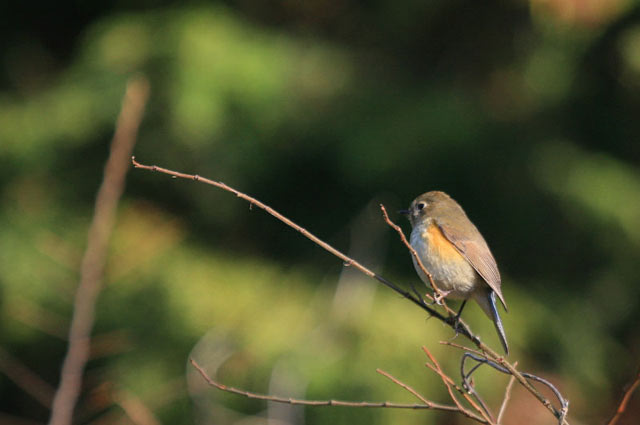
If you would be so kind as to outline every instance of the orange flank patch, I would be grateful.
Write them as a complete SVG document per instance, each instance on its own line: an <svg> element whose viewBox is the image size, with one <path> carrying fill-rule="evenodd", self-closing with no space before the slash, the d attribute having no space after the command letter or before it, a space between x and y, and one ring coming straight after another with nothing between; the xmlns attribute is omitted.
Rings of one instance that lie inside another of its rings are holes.
<svg viewBox="0 0 640 425"><path fill-rule="evenodd" d="M444 235L438 226L434 224L430 224L424 234L424 235L428 241L429 250L434 254L438 255L442 261L458 261L462 260L466 261L462 255L448 239Z"/></svg>

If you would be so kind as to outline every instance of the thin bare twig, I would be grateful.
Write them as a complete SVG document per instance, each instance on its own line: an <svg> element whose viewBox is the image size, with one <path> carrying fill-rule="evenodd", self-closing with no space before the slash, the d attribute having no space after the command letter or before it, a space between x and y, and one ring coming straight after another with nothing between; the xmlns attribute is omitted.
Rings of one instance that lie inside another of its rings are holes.
<svg viewBox="0 0 640 425"><path fill-rule="evenodd" d="M408 241L401 228L390 219L384 205L380 204L380 206L385 222L397 232L401 240L409 251L423 273L427 276L435 295L433 299L436 303L445 306L446 309L449 310L444 300L446 294L441 291L436 285L432 275L425 267L416 251Z"/></svg>
<svg viewBox="0 0 640 425"><path fill-rule="evenodd" d="M422 297L415 296L411 293L406 291L379 275L370 270L355 260L347 256L297 224L260 201L223 183L205 178L198 175L187 174L171 170L154 165L145 165L137 162L133 156L131 160L135 168L160 172L175 177L202 182L219 188L232 193L236 196L263 210L297 231L324 249L341 259L346 266L353 266L366 275L375 279L414 303L434 317L447 324L474 343L484 356L491 359L508 371L523 386L551 412L564 425L568 425L562 410L558 409L527 380L520 371L484 343L474 334L466 323L461 320L454 322L426 304Z"/></svg>
<svg viewBox="0 0 640 425"><path fill-rule="evenodd" d="M422 348L424 352L428 355L433 364L433 365L427 364L431 369L435 371L440 375L442 379L447 381L457 392L461 394L474 409L479 412L488 423L493 424L493 418L491 413L485 405L478 406L470 396L464 388L460 388L453 380L452 378L445 374L438 362L436 361L435 356L434 357L424 345Z"/></svg>
<svg viewBox="0 0 640 425"><path fill-rule="evenodd" d="M454 343L450 341L440 341L439 343L443 345L445 345L460 349L466 352L470 352L480 356L485 356L485 354L480 351L472 349L472 348L464 346L460 344Z"/></svg>
<svg viewBox="0 0 640 425"><path fill-rule="evenodd" d="M128 82L120 114L111 146L111 150L105 168L103 181L98 191L94 214L89 231L86 251L82 260L79 284L75 296L72 321L70 325L68 350L62 366L60 383L54 398L50 421L50 425L67 425L71 423L73 412L80 392L83 372L89 356L90 346L90 337L94 321L96 300L101 289L107 252L108 241L115 222L116 208L124 187L126 173L128 169L127 161L131 154L148 96L149 88L147 80L141 77L133 79Z"/></svg>
<svg viewBox="0 0 640 425"><path fill-rule="evenodd" d="M493 420L488 413L475 403L463 389L456 385L454 381L449 376L445 374L435 357L424 345L422 349L428 357L431 362L426 364L428 367L439 375L446 387L451 398L458 408L461 413L470 418L482 423L494 424ZM469 410L462 405L453 392L453 388L462 395L481 416L480 417Z"/></svg>
<svg viewBox="0 0 640 425"><path fill-rule="evenodd" d="M191 363L209 385L222 391L242 396L247 398L294 405L317 406L336 406L351 407L374 408L389 408L412 409L418 410L421 409L436 409L432 404L411 404L386 402L355 402L336 400L307 400L281 397L255 393L242 390L219 383L210 378L201 366L195 360L191 358Z"/></svg>
<svg viewBox="0 0 640 425"><path fill-rule="evenodd" d="M493 361L489 359L484 355L477 355L469 352L465 352L461 360L461 373L464 387L478 399L481 400L474 388L468 383L471 376L481 365L486 364L490 366L496 370L506 374L510 374L516 377L521 376L527 380L531 380L541 383L549 388L554 393L560 404L558 419L560 424L566 423L566 417L569 406L569 401L565 399L557 388L549 381L536 375L524 372L518 372L518 375L510 372L512 371L502 363ZM465 372L464 366L467 358L470 358L478 362L469 372ZM508 365L515 369L515 365Z"/></svg>
<svg viewBox="0 0 640 425"><path fill-rule="evenodd" d="M510 399L513 386L515 380L515 376L511 375L511 376L505 390L505 394L503 400L501 404L497 418L497 423L498 425L502 424L502 420L505 412L506 411L506 407ZM518 362L514 362L514 367L517 367Z"/></svg>
<svg viewBox="0 0 640 425"><path fill-rule="evenodd" d="M495 368L494 365L499 364L508 372L504 372L515 376L517 381L525 388L537 399L558 419L560 424L564 425L568 425L566 418L566 414L568 406L568 401L562 397L551 383L534 375L522 373L515 368L515 367L484 344L475 344L486 353L483 354L488 358L494 359L495 363L490 365ZM563 406L560 410L555 407L548 398L547 398L526 379L528 378L536 380L552 388L560 400L566 402L567 406Z"/></svg>
<svg viewBox="0 0 640 425"><path fill-rule="evenodd" d="M463 388L476 399L486 413L490 416L492 416L489 409L487 405L483 399L476 390L472 382L471 375L484 363L480 362L476 365L467 373L464 371L465 361L467 357L476 358L474 355L466 351L461 358L461 363L460 368ZM480 355L480 358L485 359L485 355Z"/></svg>
<svg viewBox="0 0 640 425"><path fill-rule="evenodd" d="M640 385L640 372L638 372L635 379L628 387L625 391L623 396L617 408L615 413L611 419L607 423L607 425L615 425L619 419L621 415L625 412L627 405L631 397L634 392Z"/></svg>
<svg viewBox="0 0 640 425"><path fill-rule="evenodd" d="M457 406L445 405L433 402L427 399L410 386L406 384L398 379L394 377L389 373L380 369L376 369L376 372L384 376L396 384L409 392L425 404L429 406L435 410L439 410L452 411L457 412L458 410Z"/></svg>

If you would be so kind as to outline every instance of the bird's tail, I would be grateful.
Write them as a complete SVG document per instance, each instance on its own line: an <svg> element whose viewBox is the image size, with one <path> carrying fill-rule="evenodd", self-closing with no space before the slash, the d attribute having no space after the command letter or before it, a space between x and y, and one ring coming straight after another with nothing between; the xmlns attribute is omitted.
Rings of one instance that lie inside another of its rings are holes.
<svg viewBox="0 0 640 425"><path fill-rule="evenodd" d="M496 298L496 293L491 289L488 294L483 294L476 297L478 303L486 314L491 318L493 322L506 355L509 354L508 344L502 322L497 309Z"/></svg>

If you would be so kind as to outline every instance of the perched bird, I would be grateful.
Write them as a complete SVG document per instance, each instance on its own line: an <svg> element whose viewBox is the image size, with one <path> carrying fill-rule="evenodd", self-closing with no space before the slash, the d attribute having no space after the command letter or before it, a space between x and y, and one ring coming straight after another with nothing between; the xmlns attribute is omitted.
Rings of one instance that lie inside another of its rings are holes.
<svg viewBox="0 0 640 425"><path fill-rule="evenodd" d="M419 196L412 202L408 210L403 210L399 212L407 215L412 225L410 243L417 253L426 269L432 276L436 286L444 294L452 298L464 300L457 315L459 317L467 300L473 297L494 324L506 355L509 351L503 326L497 309L496 294L506 310L507 308L501 290L501 280L496 262L485 240L458 203L445 193L440 191L430 191ZM414 266L421 279L429 287L429 279L421 269L414 257Z"/></svg>

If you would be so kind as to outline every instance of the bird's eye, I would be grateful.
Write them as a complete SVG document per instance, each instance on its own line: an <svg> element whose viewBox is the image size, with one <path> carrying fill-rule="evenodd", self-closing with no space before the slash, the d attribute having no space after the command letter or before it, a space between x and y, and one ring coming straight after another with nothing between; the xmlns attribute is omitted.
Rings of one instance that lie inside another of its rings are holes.
<svg viewBox="0 0 640 425"><path fill-rule="evenodd" d="M420 210L424 209L426 205L425 203L421 202L417 204L417 209Z"/></svg>

